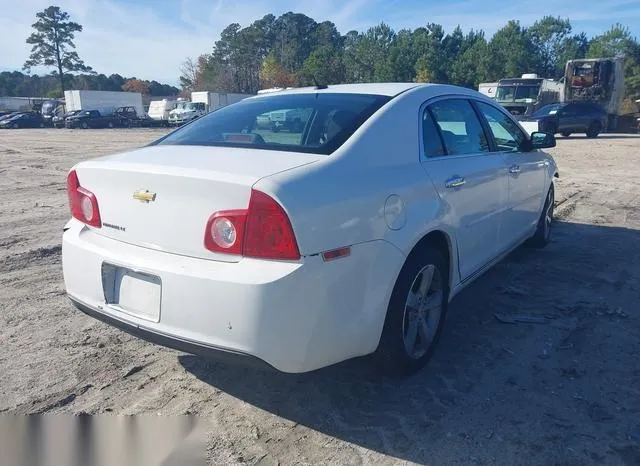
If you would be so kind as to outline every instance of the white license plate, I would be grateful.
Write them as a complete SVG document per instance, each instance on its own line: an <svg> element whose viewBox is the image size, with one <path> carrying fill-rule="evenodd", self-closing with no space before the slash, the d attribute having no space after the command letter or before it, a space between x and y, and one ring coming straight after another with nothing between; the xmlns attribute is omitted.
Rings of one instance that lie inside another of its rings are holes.
<svg viewBox="0 0 640 466"><path fill-rule="evenodd" d="M160 317L161 297L161 279L156 276L105 263L102 268L102 280L106 304L115 309L149 321L158 322Z"/></svg>

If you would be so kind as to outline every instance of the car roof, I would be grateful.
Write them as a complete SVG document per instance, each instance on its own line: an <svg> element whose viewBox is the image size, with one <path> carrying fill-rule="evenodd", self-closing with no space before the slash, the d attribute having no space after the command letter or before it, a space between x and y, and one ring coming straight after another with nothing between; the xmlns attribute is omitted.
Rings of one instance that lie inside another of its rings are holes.
<svg viewBox="0 0 640 466"><path fill-rule="evenodd" d="M356 83L354 84L344 84L330 85L319 88L315 86L287 89L279 91L268 92L250 97L253 99L266 97L274 95L297 94L322 93L342 93L359 94L380 95L392 97L411 89L423 86L438 86L434 84L410 83Z"/></svg>

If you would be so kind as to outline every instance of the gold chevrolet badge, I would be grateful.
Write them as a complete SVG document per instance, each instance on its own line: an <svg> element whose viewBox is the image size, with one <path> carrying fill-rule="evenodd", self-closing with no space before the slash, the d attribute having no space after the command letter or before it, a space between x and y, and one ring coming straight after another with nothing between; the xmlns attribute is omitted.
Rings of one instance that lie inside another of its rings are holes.
<svg viewBox="0 0 640 466"><path fill-rule="evenodd" d="M134 191L133 198L135 199L143 202L148 203L151 201L155 201L156 195L156 193L149 192L148 190L139 190L135 192Z"/></svg>

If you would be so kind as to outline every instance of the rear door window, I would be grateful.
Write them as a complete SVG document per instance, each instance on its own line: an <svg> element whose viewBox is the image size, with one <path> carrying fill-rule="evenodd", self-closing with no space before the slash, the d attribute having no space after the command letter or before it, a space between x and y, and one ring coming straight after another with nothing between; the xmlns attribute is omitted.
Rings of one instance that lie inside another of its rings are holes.
<svg viewBox="0 0 640 466"><path fill-rule="evenodd" d="M387 96L364 94L330 93L294 93L292 94L278 94L246 99L234 104L221 108L171 133L153 144L171 145L235 146L271 150L305 152L317 154L330 154L343 144L370 117L391 98Z"/></svg>
<svg viewBox="0 0 640 466"><path fill-rule="evenodd" d="M432 116L441 135L447 155L460 155L475 154L490 151L488 140L478 117L470 102L464 99L446 99L434 103L428 106L428 110Z"/></svg>

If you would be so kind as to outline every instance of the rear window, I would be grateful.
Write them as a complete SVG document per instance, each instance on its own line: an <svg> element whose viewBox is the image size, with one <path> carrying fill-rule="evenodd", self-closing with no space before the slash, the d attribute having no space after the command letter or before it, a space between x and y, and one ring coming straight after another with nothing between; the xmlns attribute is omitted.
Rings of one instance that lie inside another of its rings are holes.
<svg viewBox="0 0 640 466"><path fill-rule="evenodd" d="M260 149L303 152L328 155L338 148L372 115L391 98L387 96L360 94L351 94L311 93L309 94L283 94L245 100L219 109L171 133L152 144L165 145L184 145L246 147Z"/></svg>

